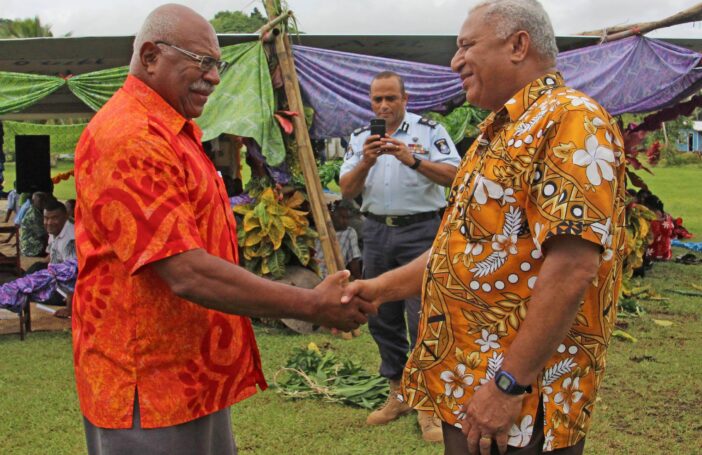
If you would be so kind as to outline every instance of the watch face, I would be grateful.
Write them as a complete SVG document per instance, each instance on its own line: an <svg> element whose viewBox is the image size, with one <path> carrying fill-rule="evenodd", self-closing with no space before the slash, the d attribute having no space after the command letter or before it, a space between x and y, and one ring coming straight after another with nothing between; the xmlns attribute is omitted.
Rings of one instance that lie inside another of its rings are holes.
<svg viewBox="0 0 702 455"><path fill-rule="evenodd" d="M505 375L500 375L500 377L498 378L496 383L499 388L503 390L509 390L512 384L509 378Z"/></svg>

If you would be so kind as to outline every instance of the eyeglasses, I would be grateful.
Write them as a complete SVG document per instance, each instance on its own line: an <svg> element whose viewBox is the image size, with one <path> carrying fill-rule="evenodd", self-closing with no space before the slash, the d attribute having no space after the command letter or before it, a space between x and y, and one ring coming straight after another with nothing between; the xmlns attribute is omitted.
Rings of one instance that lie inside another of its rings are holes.
<svg viewBox="0 0 702 455"><path fill-rule="evenodd" d="M155 44L164 44L174 49L196 61L199 62L199 69L204 72L209 72L215 66L219 74L222 74L229 66L228 62L222 60L218 60L211 56L203 56L176 46L164 41L156 41Z"/></svg>

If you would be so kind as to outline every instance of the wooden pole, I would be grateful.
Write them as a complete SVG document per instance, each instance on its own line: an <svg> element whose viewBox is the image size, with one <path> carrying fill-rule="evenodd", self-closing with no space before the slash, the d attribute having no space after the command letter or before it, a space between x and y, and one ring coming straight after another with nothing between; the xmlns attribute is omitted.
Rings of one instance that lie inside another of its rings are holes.
<svg viewBox="0 0 702 455"><path fill-rule="evenodd" d="M295 140L301 168L305 181L312 214L317 230L322 248L327 269L330 274L344 269L345 265L328 209L325 202L312 147L304 114L304 108L293 58L287 32L283 26L282 33L276 34L274 43L276 54L284 81L284 86L289 109L300 114L293 118ZM275 17L280 13L276 11L274 0L265 0L265 7L269 17ZM292 12L288 12L288 16L292 16Z"/></svg>
<svg viewBox="0 0 702 455"><path fill-rule="evenodd" d="M290 10L284 12L269 22L265 24L257 31L255 33L259 34L262 37L268 32L274 28L282 22L288 19L288 18L292 13Z"/></svg>
<svg viewBox="0 0 702 455"><path fill-rule="evenodd" d="M602 42L609 42L635 35L642 35L654 30L668 27L685 23L693 22L702 20L702 3L699 3L687 9L669 17L659 21L639 23L631 25L621 26L591 31L580 33L580 35L591 36L602 36Z"/></svg>

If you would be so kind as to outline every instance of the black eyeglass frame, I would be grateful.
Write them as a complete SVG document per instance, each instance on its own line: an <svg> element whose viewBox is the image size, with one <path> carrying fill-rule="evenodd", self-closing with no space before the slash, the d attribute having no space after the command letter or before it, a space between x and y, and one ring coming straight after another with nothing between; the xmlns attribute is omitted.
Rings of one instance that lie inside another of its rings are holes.
<svg viewBox="0 0 702 455"><path fill-rule="evenodd" d="M155 44L162 44L170 47L176 50L199 63L199 69L204 72L210 71L213 67L217 67L218 74L222 75L229 66L229 63L225 61L217 59L211 56L198 54L179 47L170 43L163 41L155 41Z"/></svg>

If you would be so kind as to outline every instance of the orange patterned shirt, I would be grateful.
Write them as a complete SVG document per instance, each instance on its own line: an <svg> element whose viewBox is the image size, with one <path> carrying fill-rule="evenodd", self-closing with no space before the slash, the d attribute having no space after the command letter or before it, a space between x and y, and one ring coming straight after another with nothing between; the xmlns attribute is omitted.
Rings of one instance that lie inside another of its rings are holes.
<svg viewBox="0 0 702 455"><path fill-rule="evenodd" d="M217 411L255 393L257 387L266 388L252 326L248 318L224 314L176 297L148 264L199 247L211 254L237 264L236 228L223 183L201 146L199 128L176 112L159 95L134 76L129 76L121 89L92 119L82 136L76 150L75 176L77 189L76 238L79 268L73 311L74 366L81 409L85 417L96 426L106 428L131 428L135 392L137 388L143 429L177 425Z"/></svg>
<svg viewBox="0 0 702 455"><path fill-rule="evenodd" d="M529 310L529 300L543 262L542 243L553 235L573 235L602 246L598 277L588 290L571 330L544 367L531 395L525 397L522 412L509 434L509 444L518 447L526 446L532 434L540 394L543 398L545 414L545 452L574 445L586 434L605 366L605 354L613 328L620 285L624 235L624 172L621 134L613 119L590 97L564 86L558 73L543 76L526 86L481 125L482 133L464 158L452 188L448 207L431 251L423 288L423 304L416 346L406 365L403 378L403 395L412 407L435 412L443 421L460 426L460 407L482 385L493 379Z"/></svg>

